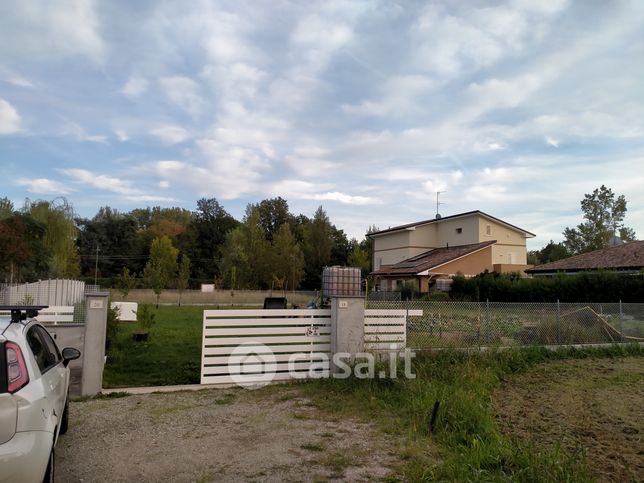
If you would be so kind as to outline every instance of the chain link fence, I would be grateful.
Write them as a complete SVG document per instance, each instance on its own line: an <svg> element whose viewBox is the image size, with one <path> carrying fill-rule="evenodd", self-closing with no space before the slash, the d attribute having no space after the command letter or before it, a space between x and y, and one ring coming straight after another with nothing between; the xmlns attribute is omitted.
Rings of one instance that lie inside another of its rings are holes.
<svg viewBox="0 0 644 483"><path fill-rule="evenodd" d="M43 310L38 318L42 322L47 323L51 322L57 324L84 324L86 317L86 309L85 294L101 291L99 286L87 284L81 281L58 279L56 280L45 280L32 283L18 284L0 284L0 305L19 305L48 306L48 309Z"/></svg>
<svg viewBox="0 0 644 483"><path fill-rule="evenodd" d="M367 308L422 310L422 316L407 316L407 347L416 350L451 347L506 346L572 344L590 344L620 342L644 342L644 303L535 303L411 301L398 302L369 300Z"/></svg>

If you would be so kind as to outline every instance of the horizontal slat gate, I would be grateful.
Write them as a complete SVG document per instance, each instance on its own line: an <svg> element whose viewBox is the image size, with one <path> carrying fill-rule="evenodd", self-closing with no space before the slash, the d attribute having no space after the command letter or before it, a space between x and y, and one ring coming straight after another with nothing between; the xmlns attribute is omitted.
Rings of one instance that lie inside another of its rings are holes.
<svg viewBox="0 0 644 483"><path fill-rule="evenodd" d="M386 309L365 309L365 324L364 328L365 340L365 350L371 351L404 350L406 347L406 328L408 316L422 316L422 310Z"/></svg>
<svg viewBox="0 0 644 483"><path fill-rule="evenodd" d="M275 373L269 380L282 380L298 377L307 377L312 366L317 370L328 370L328 361L330 349L330 310L325 309L285 310L205 310L203 317L203 333L201 375L201 384L221 384L239 382L235 377L241 367L245 383L261 383L266 381L266 359L272 360L271 371ZM325 362L315 354L326 354ZM267 347L271 354L269 358L262 345ZM289 361L293 357L291 367L293 371L289 374ZM240 344L249 349L240 351Z"/></svg>

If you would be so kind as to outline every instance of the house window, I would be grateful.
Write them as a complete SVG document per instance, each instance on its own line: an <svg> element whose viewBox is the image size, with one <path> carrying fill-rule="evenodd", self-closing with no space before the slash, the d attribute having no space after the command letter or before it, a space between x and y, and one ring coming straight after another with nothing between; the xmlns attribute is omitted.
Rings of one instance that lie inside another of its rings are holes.
<svg viewBox="0 0 644 483"><path fill-rule="evenodd" d="M462 228L456 228L456 232L457 234L461 234L462 232Z"/></svg>
<svg viewBox="0 0 644 483"><path fill-rule="evenodd" d="M491 227L488 223L488 225L486 225L486 235L491 235Z"/></svg>

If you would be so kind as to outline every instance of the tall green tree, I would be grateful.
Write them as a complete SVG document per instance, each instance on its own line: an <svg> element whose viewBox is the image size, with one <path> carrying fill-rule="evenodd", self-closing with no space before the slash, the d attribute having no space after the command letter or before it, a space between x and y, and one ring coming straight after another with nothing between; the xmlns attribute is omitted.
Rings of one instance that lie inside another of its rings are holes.
<svg viewBox="0 0 644 483"><path fill-rule="evenodd" d="M177 289L179 293L179 298L178 305L181 306L181 300L183 292L188 288L190 276L190 265L191 263L189 258L187 255L183 254L180 261L178 266L177 279Z"/></svg>
<svg viewBox="0 0 644 483"><path fill-rule="evenodd" d="M555 243L552 239L548 244L540 250L529 251L527 254L529 264L538 265L553 262L570 256L567 247L562 243Z"/></svg>
<svg viewBox="0 0 644 483"><path fill-rule="evenodd" d="M289 210L287 201L280 197L267 199L254 206L258 210L259 223L264 233L267 240L272 241L274 237L282 225L288 224L292 227L294 223L294 219Z"/></svg>
<svg viewBox="0 0 644 483"><path fill-rule="evenodd" d="M227 284L230 286L232 279L232 274L235 273L237 288L266 288L270 286L271 279L269 254L270 250L270 243L266 240L264 232L259 221L259 214L256 206L248 205L243 223L229 233L222 249L221 267Z"/></svg>
<svg viewBox="0 0 644 483"><path fill-rule="evenodd" d="M612 190L603 185L590 194L586 194L581 202L581 207L584 221L575 228L566 228L563 233L565 239L563 243L571 254L584 253L609 246L610 241L613 236L618 236L624 241L631 241L635 239L635 232L630 228L624 227L623 222L627 209L627 202L623 194L616 197Z"/></svg>
<svg viewBox="0 0 644 483"><path fill-rule="evenodd" d="M45 226L35 220L29 215L21 213L16 213L5 219L0 220L0 273L5 281L9 283L27 281L33 281L47 276L49 268L48 264L49 254L43 242L45 234Z"/></svg>
<svg viewBox="0 0 644 483"><path fill-rule="evenodd" d="M92 219L76 219L79 230L78 245L81 257L81 273L86 276L94 276L97 246L99 251L98 275L102 277L116 277L122 273L124 266L132 273L141 273L144 268L152 239L139 225L136 217L130 214L125 214L106 206L100 208Z"/></svg>
<svg viewBox="0 0 644 483"><path fill-rule="evenodd" d="M172 244L171 240L166 235L153 240L150 251L150 258L144 270L144 275L156 295L158 308L160 296L163 290L167 288L175 279L178 266L177 263L177 258L179 251Z"/></svg>
<svg viewBox="0 0 644 483"><path fill-rule="evenodd" d="M185 233L178 236L177 243L182 252L187 254L193 262L192 277L202 279L212 279L221 275L219 262L222 258L222 247L226 241L227 234L238 226L239 222L232 217L215 198L202 198L197 203L197 209L193 214L192 220Z"/></svg>
<svg viewBox="0 0 644 483"><path fill-rule="evenodd" d="M0 220L6 219L12 216L14 212L14 207L13 202L6 197L2 197L4 198L0 198Z"/></svg>
<svg viewBox="0 0 644 483"><path fill-rule="evenodd" d="M282 281L286 281L286 288L294 290L299 286L304 274L304 256L293 235L290 227L287 223L283 223L279 228L274 236L271 248L271 274L274 280Z"/></svg>
<svg viewBox="0 0 644 483"><path fill-rule="evenodd" d="M324 209L320 205L309 223L301 225L305 260L305 286L308 288L319 288L321 285L321 278L323 267L329 265L335 241L334 236L334 229Z"/></svg>
<svg viewBox="0 0 644 483"><path fill-rule="evenodd" d="M71 278L78 277L80 273L80 260L76 244L78 232L74 220L74 211L72 206L65 198L58 198L51 201L38 200L34 201L27 199L22 211L29 214L32 218L45 226L45 234L43 240L44 245L49 255L49 271L48 276L55 278L61 278L66 277Z"/></svg>

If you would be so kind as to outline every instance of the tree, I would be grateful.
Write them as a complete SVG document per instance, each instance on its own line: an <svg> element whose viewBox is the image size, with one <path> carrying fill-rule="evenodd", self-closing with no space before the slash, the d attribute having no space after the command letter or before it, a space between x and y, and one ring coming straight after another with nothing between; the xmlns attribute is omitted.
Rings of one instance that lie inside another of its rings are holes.
<svg viewBox="0 0 644 483"><path fill-rule="evenodd" d="M202 198L197 203L197 211L193 213L193 220L188 226L185 233L178 236L177 243L182 252L187 254L193 262L193 278L212 279L220 275L221 271L218 263L221 259L221 249L226 240L227 234L239 225L238 221L233 218L219 203L215 198L208 199Z"/></svg>
<svg viewBox="0 0 644 483"><path fill-rule="evenodd" d="M586 194L581 202L581 207L585 221L574 228L566 228L563 233L565 239L563 243L572 255L607 247L612 237L617 235L625 241L631 241L635 239L635 232L631 229L623 226L623 222L627 209L625 196L621 195L616 198L612 190L603 185L590 194Z"/></svg>
<svg viewBox="0 0 644 483"><path fill-rule="evenodd" d="M329 265L331 258L334 245L334 228L331 224L327 215L322 206L319 206L314 215L313 219L301 226L305 260L305 286L308 288L319 288L321 284L321 276L323 267Z"/></svg>
<svg viewBox="0 0 644 483"><path fill-rule="evenodd" d="M152 243L150 253L150 258L144 270L144 276L148 281L156 296L157 302L156 304L158 308L160 296L163 290L168 287L171 280L174 280L177 269L177 262L178 250L173 246L171 240L166 236L155 239Z"/></svg>
<svg viewBox="0 0 644 483"><path fill-rule="evenodd" d="M570 255L566 247L563 243L555 243L552 239L548 244L540 250L529 251L527 255L529 264L538 265L552 262L569 257Z"/></svg>
<svg viewBox="0 0 644 483"><path fill-rule="evenodd" d="M190 276L190 258L184 254L181 256L181 260L179 264L177 276L177 287L179 294L179 298L178 305L181 306L181 299L183 291L188 287Z"/></svg>
<svg viewBox="0 0 644 483"><path fill-rule="evenodd" d="M3 220L7 218L11 217L14 211L14 204L6 197L2 197L4 198L0 198L0 220Z"/></svg>
<svg viewBox="0 0 644 483"><path fill-rule="evenodd" d="M349 266L354 267L360 267L363 277L367 276L370 271L371 266L371 262L368 251L360 246L357 241L350 253L347 262Z"/></svg>
<svg viewBox="0 0 644 483"><path fill-rule="evenodd" d="M293 224L293 216L290 214L287 201L280 197L263 200L259 204L254 206L258 211L259 223L264 232L266 240L272 241L275 235L282 225L287 224Z"/></svg>
<svg viewBox="0 0 644 483"><path fill-rule="evenodd" d="M101 277L115 277L122 273L123 268L127 267L131 273L141 273L144 268L151 241L146 232L140 228L136 216L121 213L107 206L100 208L95 216L91 219L77 219L76 222L79 228L78 246L81 254L81 273L86 276L94 274L95 267L96 247L100 248L98 269Z"/></svg>
<svg viewBox="0 0 644 483"><path fill-rule="evenodd" d="M235 273L237 286L240 288L244 287L253 288L266 288L270 286L271 276L269 272L270 266L270 243L265 239L263 230L259 222L259 213L255 205L248 205L243 223L227 235L222 251L221 267L229 286L232 281L232 274Z"/></svg>
<svg viewBox="0 0 644 483"><path fill-rule="evenodd" d="M301 250L297 244L295 239L288 224L284 223L279 228L274 236L271 248L271 274L274 280L283 281L287 281L287 288L294 290L297 288L304 274L304 257Z"/></svg>
<svg viewBox="0 0 644 483"><path fill-rule="evenodd" d="M48 276L55 278L64 277L74 278L80 276L80 259L76 245L76 241L78 233L74 220L74 211L72 205L63 198L58 198L51 201L38 200L34 201L26 200L22 211L29 214L35 220L43 224L45 228L43 243L49 255L48 266Z"/></svg>
<svg viewBox="0 0 644 483"><path fill-rule="evenodd" d="M129 270L127 267L123 267L122 271L118 278L117 282L119 290L121 293L124 300L126 299L129 293L134 287L136 283L136 279L134 275Z"/></svg>
<svg viewBox="0 0 644 483"><path fill-rule="evenodd" d="M49 269L49 253L43 242L46 226L33 219L30 215L16 212L8 218L0 220L0 270L8 282L23 281L31 281L47 277Z"/></svg>

